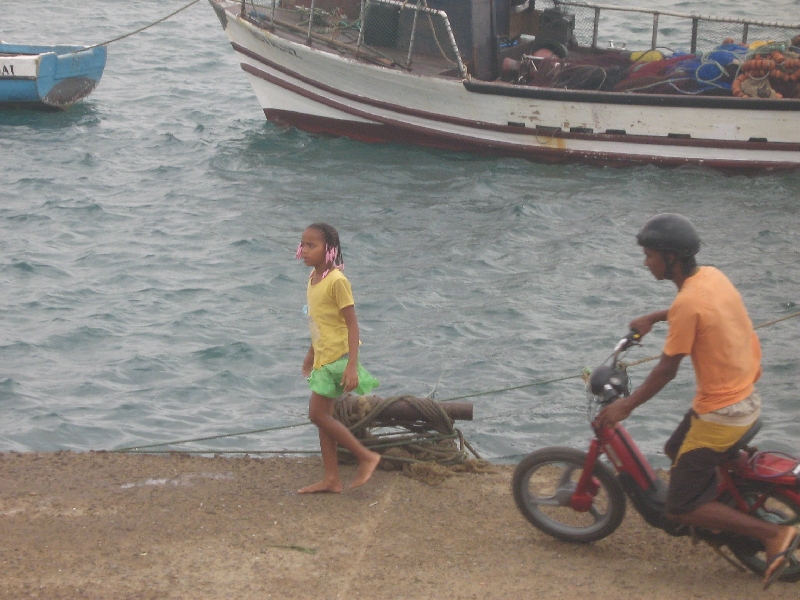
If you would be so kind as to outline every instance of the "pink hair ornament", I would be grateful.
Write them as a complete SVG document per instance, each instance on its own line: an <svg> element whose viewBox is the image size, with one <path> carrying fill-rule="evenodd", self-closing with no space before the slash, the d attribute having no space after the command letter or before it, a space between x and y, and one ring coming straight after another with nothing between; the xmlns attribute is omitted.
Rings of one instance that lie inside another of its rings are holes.
<svg viewBox="0 0 800 600"><path fill-rule="evenodd" d="M336 248L327 245L325 259L327 264L333 264L337 256Z"/></svg>

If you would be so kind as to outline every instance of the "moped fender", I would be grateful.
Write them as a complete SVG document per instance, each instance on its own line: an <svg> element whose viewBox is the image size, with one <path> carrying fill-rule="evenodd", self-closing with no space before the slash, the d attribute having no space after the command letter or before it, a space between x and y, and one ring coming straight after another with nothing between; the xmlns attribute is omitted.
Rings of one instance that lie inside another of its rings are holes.
<svg viewBox="0 0 800 600"><path fill-rule="evenodd" d="M570 498L570 507L577 512L588 512L591 508L595 497L600 487L598 479L592 475L601 450L598 440L592 440L584 465L582 474L578 481L574 492Z"/></svg>

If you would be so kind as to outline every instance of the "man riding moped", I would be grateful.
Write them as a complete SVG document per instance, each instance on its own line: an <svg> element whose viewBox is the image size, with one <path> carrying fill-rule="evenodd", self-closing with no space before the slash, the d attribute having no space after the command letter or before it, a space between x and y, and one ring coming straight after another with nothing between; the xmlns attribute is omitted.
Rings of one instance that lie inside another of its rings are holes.
<svg viewBox="0 0 800 600"><path fill-rule="evenodd" d="M692 223L682 215L667 213L650 218L636 235L645 255L644 264L657 280L669 279L677 286L678 292L670 308L637 317L629 325L643 337L659 321L668 321L669 329L660 360L643 382L627 397L622 397L599 412L595 420L595 426L611 426L627 418L634 409L654 396L676 376L681 360L689 354L694 367L697 387L691 408L665 445L665 453L673 460L666 506L669 518L686 525L726 531L756 538L764 545L768 561L764 579L765 590L777 579L789 563L789 558L800 543L800 534L795 527L776 525L745 514L716 500L717 466L725 461L725 452L740 440L760 415L761 400L754 385L761 373L759 341L739 292L722 272L712 266L698 266L694 258L700 247L700 239Z"/></svg>

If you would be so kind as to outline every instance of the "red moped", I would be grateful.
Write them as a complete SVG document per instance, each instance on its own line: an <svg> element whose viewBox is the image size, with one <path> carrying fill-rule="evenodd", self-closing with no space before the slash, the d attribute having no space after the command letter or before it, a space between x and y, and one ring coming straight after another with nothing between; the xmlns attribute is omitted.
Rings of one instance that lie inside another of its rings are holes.
<svg viewBox="0 0 800 600"><path fill-rule="evenodd" d="M602 539L614 532L623 520L627 496L648 524L675 536L693 535L709 544L726 559L739 568L744 567L762 576L766 568L766 558L763 546L758 540L744 536L684 526L666 517L665 501L668 484L657 475L624 427L619 423L612 427L597 428L593 424L594 436L587 452L565 447L544 448L527 455L516 468L512 482L513 494L518 508L533 525L548 534L565 541L590 542ZM761 519L779 524L800 525L800 459L776 452L760 452L749 444L762 425L759 419L736 445L728 451L729 461L719 469L718 500ZM639 335L632 332L618 342L610 357L587 377L590 423L600 408L629 393L630 383L625 364L619 360L630 347L638 345ZM779 580L793 582L800 581L800 550L793 554Z"/></svg>

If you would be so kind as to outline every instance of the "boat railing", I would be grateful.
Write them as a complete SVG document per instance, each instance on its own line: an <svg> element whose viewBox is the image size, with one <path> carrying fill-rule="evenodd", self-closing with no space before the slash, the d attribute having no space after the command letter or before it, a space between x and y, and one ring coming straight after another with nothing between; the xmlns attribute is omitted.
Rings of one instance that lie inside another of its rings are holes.
<svg viewBox="0 0 800 600"><path fill-rule="evenodd" d="M447 15L444 11L429 8L426 0L417 0L416 4L391 0L241 0L241 15L260 26L285 28L303 36L307 45L321 43L342 51L386 65L397 66L418 72L428 70L433 73L463 78L467 77L467 70L460 53Z"/></svg>
<svg viewBox="0 0 800 600"><path fill-rule="evenodd" d="M711 50L728 39L737 43L748 44L759 40L772 41L788 41L800 33L800 24L697 15L665 10L656 10L563 0L530 0L535 10L559 9L576 17L573 34L578 44L595 48L609 47L614 48L643 49L649 45L650 49L664 48L688 50L693 53Z"/></svg>

